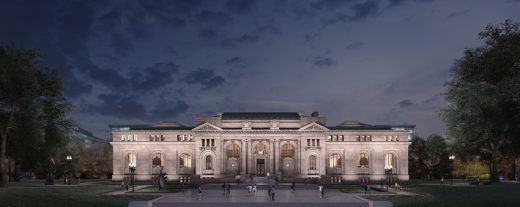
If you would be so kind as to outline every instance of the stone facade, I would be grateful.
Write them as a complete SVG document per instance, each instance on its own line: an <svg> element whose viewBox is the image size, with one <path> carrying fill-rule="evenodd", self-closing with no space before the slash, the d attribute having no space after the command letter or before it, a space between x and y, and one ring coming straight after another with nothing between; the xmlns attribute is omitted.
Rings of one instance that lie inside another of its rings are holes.
<svg viewBox="0 0 520 207"><path fill-rule="evenodd" d="M154 179L161 171L167 174L169 180L188 182L195 178L216 178L233 177L237 175L248 176L252 174L259 176L273 175L281 179L292 178L324 178L331 182L376 182L387 178L385 174L385 167L390 168L393 179L408 181L408 144L414 132L414 125L369 125L350 120L336 126L326 126L326 119L315 112L310 116L292 112L264 113L256 112L227 112L208 117L195 117L196 127L186 127L174 122L164 122L153 125L111 125L113 142L113 181L123 180L129 173L128 164L136 163L136 179L146 181Z"/></svg>

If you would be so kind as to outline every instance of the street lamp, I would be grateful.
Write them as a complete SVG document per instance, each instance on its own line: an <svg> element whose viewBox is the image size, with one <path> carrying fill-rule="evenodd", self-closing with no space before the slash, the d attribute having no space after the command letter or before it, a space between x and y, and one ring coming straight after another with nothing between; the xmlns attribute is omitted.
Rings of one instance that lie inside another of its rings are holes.
<svg viewBox="0 0 520 207"><path fill-rule="evenodd" d="M453 185L453 171L454 165L453 167L455 156L456 155L451 155L449 156L449 160L450 160L452 164L451 169L451 185Z"/></svg>
<svg viewBox="0 0 520 207"><path fill-rule="evenodd" d="M71 172L72 171L71 167L72 169L71 164L72 156L68 155L67 154L66 159L68 163L68 185L71 185Z"/></svg>
<svg viewBox="0 0 520 207"><path fill-rule="evenodd" d="M385 166L384 170L385 172L386 177L387 175L387 191L388 193L388 188L390 183L390 179L389 178L392 172L392 166Z"/></svg>
<svg viewBox="0 0 520 207"><path fill-rule="evenodd" d="M135 187L135 178L134 176L136 168L136 164L134 163L129 163L129 169L131 173L132 188L132 192L134 192L135 188L134 185Z"/></svg>

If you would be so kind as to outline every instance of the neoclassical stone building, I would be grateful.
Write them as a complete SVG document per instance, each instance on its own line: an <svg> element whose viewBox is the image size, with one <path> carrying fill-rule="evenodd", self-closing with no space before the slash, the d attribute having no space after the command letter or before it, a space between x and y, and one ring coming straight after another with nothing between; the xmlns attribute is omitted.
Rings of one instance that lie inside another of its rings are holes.
<svg viewBox="0 0 520 207"><path fill-rule="evenodd" d="M174 122L163 122L152 125L111 125L113 152L113 181L124 179L129 173L129 164L136 164L136 180L153 180L161 171L167 173L168 180L179 180L186 183L194 179L207 177L220 178L241 175L245 177L251 174L258 176L272 175L282 179L289 178L322 178L330 182L375 182L386 178L385 167L391 169L393 179L408 181L408 146L415 130L413 125L369 125L354 121L348 121L336 126L326 126L326 117L319 116L316 111L310 116L294 112L225 112L209 117L195 117L195 127L184 126Z"/></svg>

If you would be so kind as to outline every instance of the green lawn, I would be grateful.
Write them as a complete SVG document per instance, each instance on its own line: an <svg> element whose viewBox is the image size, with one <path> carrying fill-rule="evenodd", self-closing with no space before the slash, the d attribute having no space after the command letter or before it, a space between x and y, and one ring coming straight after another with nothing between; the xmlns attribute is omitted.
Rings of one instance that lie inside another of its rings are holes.
<svg viewBox="0 0 520 207"><path fill-rule="evenodd" d="M21 207L40 206L65 207L86 206L93 207L97 206L110 207L124 207L128 206L128 202L134 200L150 200L156 198L157 196L150 195L145 196L139 195L129 195L107 196L101 194L119 189L119 185L108 185L103 182L92 183L85 185L76 185L68 186L61 183L54 186L44 186L42 181L23 181L25 182L12 183L6 188L0 188L0 206L5 207Z"/></svg>
<svg viewBox="0 0 520 207"><path fill-rule="evenodd" d="M392 201L396 207L425 207L429 206L434 207L438 206L455 207L486 207L497 206L504 207L508 206L512 207L516 207L520 206L520 184L513 183L507 184L499 184L474 186L464 183L457 183L452 186L448 184L446 185L440 185L437 183L422 183L410 186L405 190L419 194L419 196L387 196L379 195L369 196L368 198L372 200L385 200Z"/></svg>

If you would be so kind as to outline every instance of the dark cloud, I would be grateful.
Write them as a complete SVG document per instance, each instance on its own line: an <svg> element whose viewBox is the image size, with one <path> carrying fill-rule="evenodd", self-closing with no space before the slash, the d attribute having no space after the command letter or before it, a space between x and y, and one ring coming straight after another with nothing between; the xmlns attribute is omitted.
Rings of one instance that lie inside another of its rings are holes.
<svg viewBox="0 0 520 207"><path fill-rule="evenodd" d="M351 18L352 21L356 21L360 20L365 19L368 17L377 15L377 14L379 10L379 6L377 2L369 0L363 3L357 4L352 6L351 8L354 12L354 14Z"/></svg>
<svg viewBox="0 0 520 207"><path fill-rule="evenodd" d="M131 79L131 85L134 89L143 91L147 90L151 90L158 89L168 84L173 82L173 75L179 72L178 65L169 61L168 63L157 63L152 66L145 68L144 73L135 73Z"/></svg>
<svg viewBox="0 0 520 207"><path fill-rule="evenodd" d="M228 0L226 3L226 7L227 7L229 11L231 11L237 14L244 14L249 13L255 8L256 0Z"/></svg>
<svg viewBox="0 0 520 207"><path fill-rule="evenodd" d="M226 13L222 12L216 12L208 10L203 10L195 16L196 19L201 22L211 24L218 27L221 26L227 25L231 23L232 23L233 19L231 16Z"/></svg>
<svg viewBox="0 0 520 207"><path fill-rule="evenodd" d="M352 49L356 49L361 47L365 45L365 43L360 41L355 41L357 42L353 42L347 45L346 48L347 49L351 50Z"/></svg>
<svg viewBox="0 0 520 207"><path fill-rule="evenodd" d="M389 6L392 7L399 6L405 3L407 0L389 0Z"/></svg>
<svg viewBox="0 0 520 207"><path fill-rule="evenodd" d="M211 29L208 28L203 30L198 33L199 36L205 39L215 39L217 36L217 32L215 30Z"/></svg>
<svg viewBox="0 0 520 207"><path fill-rule="evenodd" d="M306 41L312 41L318 38L320 35L319 33L314 33L310 34L306 34L304 37Z"/></svg>
<svg viewBox="0 0 520 207"><path fill-rule="evenodd" d="M87 73L90 78L111 89L120 92L127 91L129 88L129 83L126 78L121 75L117 70L111 69L100 69L96 68L91 70Z"/></svg>
<svg viewBox="0 0 520 207"><path fill-rule="evenodd" d="M221 76L215 75L214 70L209 68L200 68L196 70L186 74L183 79L183 81L190 85L198 84L202 86L206 90L214 88L221 86L225 83L225 78Z"/></svg>
<svg viewBox="0 0 520 207"><path fill-rule="evenodd" d="M458 12L453 12L447 15L446 18L449 19L450 19L466 15L470 13L470 10L466 10Z"/></svg>
<svg viewBox="0 0 520 207"><path fill-rule="evenodd" d="M188 13L196 9L200 6L203 1L201 0L186 0L164 1L154 1L142 0L138 0L140 6L146 9L147 11L157 13L162 15L166 15L174 13Z"/></svg>
<svg viewBox="0 0 520 207"><path fill-rule="evenodd" d="M406 108L411 107L417 104L415 104L415 103L408 99L407 99L400 101L398 104L400 108Z"/></svg>
<svg viewBox="0 0 520 207"><path fill-rule="evenodd" d="M81 2L70 1L59 9L58 13L61 14L58 18L57 24L58 30L55 34L57 38L57 43L64 54L74 58L86 58L89 54L88 49L86 46L87 39L91 32L95 11L91 6L85 3Z"/></svg>
<svg viewBox="0 0 520 207"><path fill-rule="evenodd" d="M339 13L329 18L323 18L322 20L325 24L326 25L330 25L338 23L350 21L353 22L363 20L370 17L376 16L380 13L380 8L377 2L373 0L370 0L365 2L354 4L349 7L350 12L346 13Z"/></svg>
<svg viewBox="0 0 520 207"><path fill-rule="evenodd" d="M176 102L172 102L160 101L151 112L150 117L155 120L159 121L170 120L176 117L180 114L187 111L190 107L185 101L181 100L177 100Z"/></svg>
<svg viewBox="0 0 520 207"><path fill-rule="evenodd" d="M60 75L61 77L65 77L67 78L62 78L63 88L63 92L66 97L73 98L79 97L79 96L90 93L92 90L92 86L79 79L69 70L60 70Z"/></svg>
<svg viewBox="0 0 520 207"><path fill-rule="evenodd" d="M350 4L354 1L351 0L318 0L310 3L310 7L315 9L322 10L331 10L338 9L343 6Z"/></svg>
<svg viewBox="0 0 520 207"><path fill-rule="evenodd" d="M130 51L132 47L132 44L130 40L126 37L119 33L115 33L111 35L110 45L109 46L113 49L115 54L118 56L123 56L123 57L127 56Z"/></svg>
<svg viewBox="0 0 520 207"><path fill-rule="evenodd" d="M100 115L113 117L117 118L128 119L135 119L142 120L147 119L147 115L145 107L140 103L138 101L140 98L136 96L123 96L119 94L113 93L107 94L101 94L97 97L102 103L98 105L91 104L85 105L82 110L86 112L92 113L96 113Z"/></svg>
<svg viewBox="0 0 520 207"><path fill-rule="evenodd" d="M257 28L257 29L252 32L255 33L267 33L275 35L280 35L281 33L281 29L273 25L265 25L267 26L262 26Z"/></svg>
<svg viewBox="0 0 520 207"><path fill-rule="evenodd" d="M225 63L228 64L233 65L240 64L244 63L243 59L240 57L236 56L226 60Z"/></svg>
<svg viewBox="0 0 520 207"><path fill-rule="evenodd" d="M97 20L95 26L94 26L98 31L103 32L110 32L122 26L122 20L120 12L114 11L110 11L106 13L97 18Z"/></svg>
<svg viewBox="0 0 520 207"><path fill-rule="evenodd" d="M254 43L256 42L261 38L257 35L245 34L235 39L235 42L238 43Z"/></svg>
<svg viewBox="0 0 520 207"><path fill-rule="evenodd" d="M321 67L324 66L331 66L336 64L336 62L332 59L328 57L314 56L316 57L312 57L311 60L313 64L313 65Z"/></svg>

